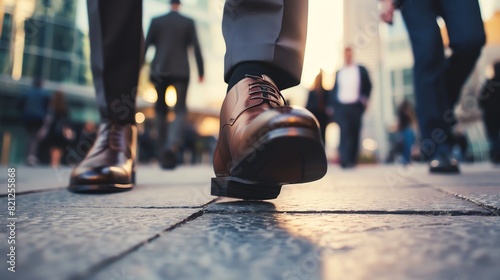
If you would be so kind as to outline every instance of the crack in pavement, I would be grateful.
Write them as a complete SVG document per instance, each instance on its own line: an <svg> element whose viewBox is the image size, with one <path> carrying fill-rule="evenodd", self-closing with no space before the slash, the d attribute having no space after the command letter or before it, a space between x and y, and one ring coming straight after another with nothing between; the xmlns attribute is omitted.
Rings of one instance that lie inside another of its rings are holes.
<svg viewBox="0 0 500 280"><path fill-rule="evenodd" d="M224 210L205 210L204 213L207 214L220 214L224 215L231 214L307 214L330 214L353 215L413 215L436 216L499 216L494 212L469 211L449 210L451 211L442 210L444 211L435 210L437 211L417 210L396 210L392 211L384 210L339 210L297 211L296 210L290 211L268 211L264 210L262 211L242 210L238 211Z"/></svg>
<svg viewBox="0 0 500 280"><path fill-rule="evenodd" d="M98 263L89 267L86 272L76 275L71 276L67 279L76 280L80 280L87 279L96 274L103 269L108 266L124 258L128 255L138 250L142 247L152 242L162 236L163 233L169 232L183 225L200 217L204 214L203 209L192 214L186 218L179 222L167 228L144 241L137 244L119 254L106 258Z"/></svg>
<svg viewBox="0 0 500 280"><path fill-rule="evenodd" d="M63 186L65 187L56 187L43 189L37 190L19 191L16 190L16 196L38 193L53 192L57 191L66 190L67 188L67 186ZM0 198L5 197L6 197L10 194L0 194Z"/></svg>
<svg viewBox="0 0 500 280"><path fill-rule="evenodd" d="M447 190L427 183L420 182L419 180L413 178L409 178L410 181L416 182L425 186L431 187L433 189L445 194L450 195L458 199L469 202L491 212L491 216L500 216L500 208L495 207L481 202L473 199L464 195Z"/></svg>
<svg viewBox="0 0 500 280"><path fill-rule="evenodd" d="M458 198L472 203L489 211L492 211L496 216L500 216L500 208L495 207L481 202L455 192L449 191L445 189L437 187L433 187L436 189L444 193L452 195Z"/></svg>
<svg viewBox="0 0 500 280"><path fill-rule="evenodd" d="M215 202L220 199L219 198L215 198L205 203L198 206L107 206L85 205L78 205L74 206L62 205L52 205L46 206L44 207L53 208L61 208L84 209L90 208L95 209L148 209L157 210L180 209L200 209L204 208L210 204Z"/></svg>
<svg viewBox="0 0 500 280"><path fill-rule="evenodd" d="M235 211L222 211L206 210L206 206L212 204L221 198L217 198L205 204L202 210L196 212L179 222L167 228L144 241L137 244L119 254L107 258L94 265L90 266L87 271L81 274L71 276L67 279L78 280L87 279L101 271L105 268L119 261L148 244L159 238L165 233L171 232L176 229L188 223L197 219L205 214L229 215L242 214L315 214L313 215L320 214L367 215L415 215L438 216L498 216L493 213L488 213L477 211L431 211L405 210L385 211L363 210L354 210L312 211Z"/></svg>

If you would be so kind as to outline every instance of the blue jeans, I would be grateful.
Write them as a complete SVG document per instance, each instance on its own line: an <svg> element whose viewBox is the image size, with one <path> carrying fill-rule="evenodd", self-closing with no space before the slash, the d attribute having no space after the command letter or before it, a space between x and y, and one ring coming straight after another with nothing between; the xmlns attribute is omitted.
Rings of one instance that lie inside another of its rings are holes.
<svg viewBox="0 0 500 280"><path fill-rule="evenodd" d="M453 107L459 99L462 87L472 70L485 42L485 33L478 0L402 0L401 12L407 27L412 46L414 58L414 82L416 102L416 112L421 132L424 156L431 158L441 151L449 151L452 144L452 138L451 128L456 122L453 113ZM446 23L450 41L450 47L453 53L448 59L445 55L440 30L436 20L438 16L442 17Z"/></svg>
<svg viewBox="0 0 500 280"><path fill-rule="evenodd" d="M411 127L410 127L398 132L398 140L401 141L401 155L403 159L403 163L406 164L410 162L411 160L411 151L416 139L415 133Z"/></svg>

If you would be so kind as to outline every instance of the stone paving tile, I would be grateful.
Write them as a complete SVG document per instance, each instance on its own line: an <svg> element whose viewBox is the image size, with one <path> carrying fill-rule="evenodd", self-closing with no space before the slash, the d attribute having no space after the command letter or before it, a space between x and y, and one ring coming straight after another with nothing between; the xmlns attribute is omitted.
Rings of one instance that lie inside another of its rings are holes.
<svg viewBox="0 0 500 280"><path fill-rule="evenodd" d="M65 208L31 207L19 206L16 227L16 274L9 272L4 264L0 273L0 279L19 280L27 280L68 279L73 275L83 272L107 258L121 254L136 245L147 240L188 217L201 209L133 209L113 208L101 209L81 208L77 209ZM6 241L8 234L6 226L1 226L0 231L0 240ZM8 242L0 242L0 251L3 255L7 250ZM6 221L6 213L0 211L0 220Z"/></svg>
<svg viewBox="0 0 500 280"><path fill-rule="evenodd" d="M145 208L152 207L167 207L171 208L184 207L199 207L216 198L209 195L210 187L207 182L206 184L189 184L173 186L174 185L142 185L136 186L133 190L126 192L110 194L99 194L85 195L72 193L66 190L21 195L16 197L18 205L29 205L34 207L43 206L85 207L141 207Z"/></svg>
<svg viewBox="0 0 500 280"><path fill-rule="evenodd" d="M410 177L416 172L416 168L407 168L403 166L393 165L361 165L353 169L342 169L336 165L329 165L327 177L331 177L330 184L341 186L363 185L364 186L396 186L400 184L411 184ZM418 169L422 169L419 165Z"/></svg>
<svg viewBox="0 0 500 280"><path fill-rule="evenodd" d="M138 186L145 185L154 185L158 184L172 186L185 184L188 182L191 184L209 184L210 178L214 176L212 166L208 165L185 166L181 166L172 171L163 171L156 165L142 165L138 167L137 176L137 182ZM24 166L15 167L18 181L17 188L17 192L36 191L57 188L63 188L67 187L72 168L64 166L60 168L54 169L50 167L43 166L34 168ZM0 166L0 182L7 182L7 166ZM6 188L1 188L0 194L6 194Z"/></svg>
<svg viewBox="0 0 500 280"><path fill-rule="evenodd" d="M496 186L500 185L500 167L495 167L487 163L478 163L476 164L462 164L460 167L461 173L456 175L443 175L429 174L427 167L424 165L418 165L411 168L406 178L414 182L423 183L434 185L461 186Z"/></svg>
<svg viewBox="0 0 500 280"><path fill-rule="evenodd" d="M500 251L492 248L500 248L500 217L454 217L432 216L369 216L365 215L353 216L302 216L297 217L293 216L285 216L282 220L284 227L298 235L306 238L317 244L324 250L324 279L500 279L500 268L496 264L500 263ZM303 262L300 266L306 271L309 263Z"/></svg>
<svg viewBox="0 0 500 280"><path fill-rule="evenodd" d="M85 207L169 207L173 208L180 207L199 207L214 199L210 194L210 180L212 169L207 165L194 166L182 166L174 171L162 171L156 166L140 166L138 173L138 184L132 191L114 194L100 195L83 195L71 193L64 189L56 191L34 193L17 196L18 205L44 206ZM24 167L18 169L17 177L19 181L16 189L17 193L29 190L35 190L37 186L46 186L37 188L41 190L57 186L53 170L49 168L31 168ZM41 179L40 184L36 184L38 175ZM6 187L1 190L6 192ZM29 171L34 173L29 175Z"/></svg>
<svg viewBox="0 0 500 280"><path fill-rule="evenodd" d="M145 165L139 166L137 173L138 184L150 185L154 184L173 185L186 184L186 182L193 184L210 184L210 177L214 177L213 167L210 165L185 165L177 167L175 170L162 170L156 165L147 166Z"/></svg>
<svg viewBox="0 0 500 280"><path fill-rule="evenodd" d="M307 184L284 186L280 195L276 200L270 200L275 206L277 211L291 212L296 211L304 212L311 211L445 211L455 211L466 212L470 211L488 213L489 211L472 203L437 190L430 186L420 185L406 181L398 182L394 185L388 184L380 184L370 185L356 179L348 180L344 174L329 173L326 177L319 181ZM223 206L219 203L209 205L208 210L216 212L220 211L229 212L248 211L267 211L250 207L246 209L240 204ZM224 198L220 202L230 202L237 200ZM342 180L337 180L340 175Z"/></svg>
<svg viewBox="0 0 500 280"><path fill-rule="evenodd" d="M414 173L410 177L410 181L436 187L437 189L441 189L449 193L472 200L473 201L487 205L494 208L500 209L500 168L491 165L487 163L479 163L481 164L465 165L461 166L461 175L432 175L421 168L416 168Z"/></svg>
<svg viewBox="0 0 500 280"><path fill-rule="evenodd" d="M201 217L180 227L136 251L123 260L116 263L107 268L95 277L90 279L218 279L281 279L283 273L282 269L291 268L308 252L314 252L315 246L304 238L291 236L288 232L279 226L279 222L275 215L219 215L209 214ZM318 279L320 274L315 271L312 279Z"/></svg>
<svg viewBox="0 0 500 280"><path fill-rule="evenodd" d="M49 167L38 167L34 168L23 166L16 167L16 179L17 183L16 188L16 192L20 193L21 192L58 188L63 188L67 186L69 175L72 169L68 167L64 167L57 169L53 169ZM7 166L0 166L0 182L7 182ZM0 188L0 195L8 193L6 188Z"/></svg>
<svg viewBox="0 0 500 280"><path fill-rule="evenodd" d="M372 211L399 211L403 210L416 211L461 211L465 212L470 211L489 212L484 209L474 204L437 191L429 187L422 186L378 187L341 187L337 188L326 185L321 185L311 185L310 188L302 188L298 186L294 186L288 189L284 188L282 193L275 202L278 211L319 211L330 210L361 211L365 210Z"/></svg>
<svg viewBox="0 0 500 280"><path fill-rule="evenodd" d="M500 249L500 217L468 217L396 215L347 215L251 214L206 214L164 235L94 275L91 279L98 280L121 279L329 279L500 279Z"/></svg>
<svg viewBox="0 0 500 280"><path fill-rule="evenodd" d="M437 185L435 186L455 195L466 198L471 200L500 210L500 185L492 186L494 185L488 186L443 186Z"/></svg>
<svg viewBox="0 0 500 280"><path fill-rule="evenodd" d="M204 215L175 229L100 271L94 279L375 279L499 279L500 248L500 217L483 217L492 211L446 192L457 193L474 200L494 206L498 200L498 170L486 165L462 166L462 176L429 176L426 165L416 165L409 168L376 165L346 171L330 165L327 177L315 183L285 186L279 198L270 202L253 202L224 199L207 207ZM84 276L108 258L124 252L200 210L201 206L212 200L209 183L213 173L210 166L182 167L170 172L160 171L157 166L141 166L138 175L138 185L134 191L110 195L76 195L63 190L17 196L18 215L18 272L14 278L0 270L0 279L76 279L69 276ZM19 182L18 191L53 188L58 179L51 170L20 168L18 172ZM382 215L392 211L413 213L478 215L467 216ZM7 228L0 228L0 240L6 240ZM0 243L0 252L6 251L7 243ZM0 211L0 219L6 220L5 211ZM0 167L0 180L7 174ZM347 214L365 211L365 215ZM378 210L380 215L366 215ZM6 205L4 196L0 203Z"/></svg>

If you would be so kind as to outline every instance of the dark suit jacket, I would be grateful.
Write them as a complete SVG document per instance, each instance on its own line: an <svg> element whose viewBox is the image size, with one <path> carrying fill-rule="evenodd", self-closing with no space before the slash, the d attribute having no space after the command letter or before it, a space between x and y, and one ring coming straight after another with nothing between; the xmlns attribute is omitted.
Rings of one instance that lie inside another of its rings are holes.
<svg viewBox="0 0 500 280"><path fill-rule="evenodd" d="M154 45L156 49L154 58L151 64L151 77L157 76L161 77L180 78L180 79L189 78L189 73L188 50L190 46L194 47L195 54L199 77L204 75L204 69L203 60L193 20L182 15L177 12L170 12L170 13L153 19L146 37L145 46L145 52L150 45Z"/></svg>
<svg viewBox="0 0 500 280"><path fill-rule="evenodd" d="M359 94L360 98L355 104L365 105L362 100L368 101L371 93L372 88L372 84L367 70L363 65L358 65L359 69L360 77L360 90ZM340 71L336 71L336 77L335 84L330 94L329 95L330 97L328 102L330 107L340 104L338 97L338 93L339 87L338 83L339 81L338 77Z"/></svg>

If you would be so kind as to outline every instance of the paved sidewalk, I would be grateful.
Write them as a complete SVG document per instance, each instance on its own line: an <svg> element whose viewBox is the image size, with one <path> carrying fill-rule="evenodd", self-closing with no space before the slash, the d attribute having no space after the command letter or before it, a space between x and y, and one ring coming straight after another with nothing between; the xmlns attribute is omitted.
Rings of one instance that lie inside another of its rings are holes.
<svg viewBox="0 0 500 280"><path fill-rule="evenodd" d="M241 201L210 196L210 178L213 173L210 166L181 167L173 171L161 171L155 166L140 166L138 173L138 186L131 192L106 195L79 195L67 192L64 188L70 172L68 168L59 169L20 167L16 169L17 186L15 222L15 273L8 271L9 237L12 233L8 227L7 167L0 167L1 194L0 203L0 252L3 257L0 273L0 279L52 280L65 279L127 280L152 279L415 279L461 280L466 279L500 279L500 169L486 164L462 165L462 175L428 175L426 166L418 165L407 169L397 166L372 165L346 171L331 165L326 177L314 183L284 186L278 199L264 202Z"/></svg>

